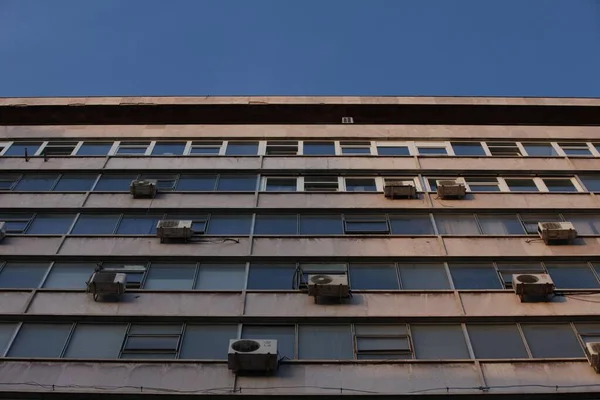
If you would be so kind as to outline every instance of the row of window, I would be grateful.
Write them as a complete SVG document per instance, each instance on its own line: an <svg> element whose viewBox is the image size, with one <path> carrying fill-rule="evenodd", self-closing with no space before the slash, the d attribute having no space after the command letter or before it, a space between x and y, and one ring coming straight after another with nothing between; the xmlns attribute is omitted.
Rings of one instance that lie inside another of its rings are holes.
<svg viewBox="0 0 600 400"><path fill-rule="evenodd" d="M363 213L327 214L185 214L139 214L101 213L65 214L51 213L0 213L0 221L5 221L7 233L36 235L41 234L104 235L145 235L156 234L157 222L163 219L193 221L192 229L196 235L227 235L231 236L292 235L368 235L372 234L393 235L514 235L537 234L538 222L556 222L567 221L572 222L580 235L600 235L600 214L547 213L543 214L525 213L507 213L503 214L481 213L429 214L425 213L413 214L367 214Z"/></svg>
<svg viewBox="0 0 600 400"><path fill-rule="evenodd" d="M385 181L402 181L412 185L419 191L435 192L437 188L437 180L453 179L463 184L468 192L595 192L600 190L600 175L581 175L577 177L519 177L475 176L460 177L452 176L423 177L384 177L319 175L287 176L270 176L219 174L121 174L88 174L60 173L47 174L28 173L26 174L0 174L0 190L12 191L97 192L128 192L131 182L138 179L143 180L148 179L157 180L158 189L162 192L176 191L181 192L227 191L256 191L257 183L260 191L279 192L294 192L298 191L317 192L383 192Z"/></svg>
<svg viewBox="0 0 600 400"><path fill-rule="evenodd" d="M0 143L0 156L42 156L114 156L176 156L180 155L203 156L254 156L258 155L277 156L331 156L338 155L361 156L412 156L416 155L449 156L560 157L585 156L600 157L600 142L545 142L487 141L374 141L365 140L345 141L310 140L301 141L283 140L251 141L230 140L200 141L70 141L22 141Z"/></svg>
<svg viewBox="0 0 600 400"><path fill-rule="evenodd" d="M446 324L308 324L255 325L251 324L159 324L125 323L105 324L84 322L72 323L8 323L0 323L0 356L26 358L103 359L172 359L223 360L227 358L229 339L276 339L280 359L299 360L341 360L424 359L447 360L477 359L585 358L583 347L586 342L600 342L600 323Z"/></svg>
<svg viewBox="0 0 600 400"><path fill-rule="evenodd" d="M226 263L204 262L200 263L184 262L103 262L101 267L127 274L127 288L132 289L159 290L195 290L218 291L264 290L287 290L298 289L297 274L344 273L348 275L350 286L353 290L446 290L511 289L513 274L550 274L558 290L575 289L600 289L600 262L517 262L499 261L431 263L381 261L377 262L315 262L297 263L289 261L278 262ZM29 289L39 288L56 289L84 289L87 281L99 263L87 262L26 262L11 261L0 263L0 288Z"/></svg>

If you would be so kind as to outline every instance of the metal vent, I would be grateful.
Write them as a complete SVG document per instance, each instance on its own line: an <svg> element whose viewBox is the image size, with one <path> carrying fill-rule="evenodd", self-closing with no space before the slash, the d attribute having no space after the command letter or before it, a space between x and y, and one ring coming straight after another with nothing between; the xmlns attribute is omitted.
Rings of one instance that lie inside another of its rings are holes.
<svg viewBox="0 0 600 400"><path fill-rule="evenodd" d="M324 284L328 284L332 282L332 278L330 276L326 275L316 275L311 277L311 283L315 284L319 284L323 285Z"/></svg>
<svg viewBox="0 0 600 400"><path fill-rule="evenodd" d="M542 225L543 228L548 229L562 229L562 226L560 222L544 222Z"/></svg>
<svg viewBox="0 0 600 400"><path fill-rule="evenodd" d="M167 228L178 227L179 225L179 221L177 220L162 220L160 226L163 228Z"/></svg>

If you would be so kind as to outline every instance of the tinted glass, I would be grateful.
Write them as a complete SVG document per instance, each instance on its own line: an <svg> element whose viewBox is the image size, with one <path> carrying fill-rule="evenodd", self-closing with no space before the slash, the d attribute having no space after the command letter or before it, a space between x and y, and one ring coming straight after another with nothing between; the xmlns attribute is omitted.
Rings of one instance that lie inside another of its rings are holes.
<svg viewBox="0 0 600 400"><path fill-rule="evenodd" d="M479 229L473 214L456 214L454 215L436 215L435 218L439 233L443 235L479 235Z"/></svg>
<svg viewBox="0 0 600 400"><path fill-rule="evenodd" d="M227 145L225 155L257 155L258 151L258 142L229 142Z"/></svg>
<svg viewBox="0 0 600 400"><path fill-rule="evenodd" d="M137 179L137 174L125 175L105 175L103 174L100 178L95 187L94 186L94 191L123 191L128 192L130 185L133 180Z"/></svg>
<svg viewBox="0 0 600 400"><path fill-rule="evenodd" d="M83 214L79 216L79 217L71 233L74 234L113 234L121 216L119 214L113 215Z"/></svg>
<svg viewBox="0 0 600 400"><path fill-rule="evenodd" d="M298 223L296 213L291 215L256 215L254 234L261 235L261 234L268 235L274 235L278 234L289 235L295 235L297 232L297 227Z"/></svg>
<svg viewBox="0 0 600 400"><path fill-rule="evenodd" d="M403 263L398 266L402 289L407 290L425 290L450 289L450 286L447 274L443 264L427 264L423 263L407 264Z"/></svg>
<svg viewBox="0 0 600 400"><path fill-rule="evenodd" d="M418 151L420 155L445 155L448 153L447 152L446 148L440 147L420 147L419 146Z"/></svg>
<svg viewBox="0 0 600 400"><path fill-rule="evenodd" d="M589 191L593 192L600 191L600 176L580 176L580 178L583 183L587 189Z"/></svg>
<svg viewBox="0 0 600 400"><path fill-rule="evenodd" d="M184 151L186 144L185 142L157 142L154 147L152 151L152 155L182 155Z"/></svg>
<svg viewBox="0 0 600 400"><path fill-rule="evenodd" d="M550 192L577 192L577 190L573 184L570 179L542 179Z"/></svg>
<svg viewBox="0 0 600 400"><path fill-rule="evenodd" d="M511 191L530 191L535 192L539 191L535 184L533 179L505 179L505 181Z"/></svg>
<svg viewBox="0 0 600 400"><path fill-rule="evenodd" d="M304 142L303 147L303 155L335 155L335 147L333 142Z"/></svg>
<svg viewBox="0 0 600 400"><path fill-rule="evenodd" d="M587 148L576 149L572 148L571 149L563 147L563 151L569 156L587 156L591 155L591 151Z"/></svg>
<svg viewBox="0 0 600 400"><path fill-rule="evenodd" d="M53 324L31 323L24 323L21 327L17 336L9 351L8 356L13 357L34 358L38 357L59 358L61 354L72 326L72 324Z"/></svg>
<svg viewBox="0 0 600 400"><path fill-rule="evenodd" d="M390 215L391 228L392 234L407 235L427 235L434 234L434 230L429 215Z"/></svg>
<svg viewBox="0 0 600 400"><path fill-rule="evenodd" d="M342 220L340 215L300 215L300 234L305 235L332 235L343 234Z"/></svg>
<svg viewBox="0 0 600 400"><path fill-rule="evenodd" d="M89 175L63 174L56 185L53 190L56 191L89 191L92 187L97 178L97 174Z"/></svg>
<svg viewBox="0 0 600 400"><path fill-rule="evenodd" d="M158 221L162 219L162 216L142 215L124 215L120 222L116 234L155 234Z"/></svg>
<svg viewBox="0 0 600 400"><path fill-rule="evenodd" d="M346 190L349 191L358 192L377 191L376 182L375 184L375 179L369 178L346 178L345 183L346 181Z"/></svg>
<svg viewBox="0 0 600 400"><path fill-rule="evenodd" d="M395 147L379 146L381 147L377 147L378 154L384 156L409 156L410 154L408 147L404 146L393 146Z"/></svg>
<svg viewBox="0 0 600 400"><path fill-rule="evenodd" d="M143 155L147 149L150 144L149 142L137 143L121 142L117 151L117 154L126 154Z"/></svg>
<svg viewBox="0 0 600 400"><path fill-rule="evenodd" d="M352 289L359 290L398 290L399 287L395 264L364 264L354 263L350 265L350 277Z"/></svg>
<svg viewBox="0 0 600 400"><path fill-rule="evenodd" d="M50 272L44 284L44 288L76 289L81 289L86 288L86 284L96 267L96 263L55 263L52 267Z"/></svg>
<svg viewBox="0 0 600 400"><path fill-rule="evenodd" d="M237 175L221 175L218 181L217 188L218 191L255 191L256 189L257 179L256 175Z"/></svg>
<svg viewBox="0 0 600 400"><path fill-rule="evenodd" d="M246 277L246 264L208 264L202 263L199 268L197 280L194 288L200 290L239 290L244 289Z"/></svg>
<svg viewBox="0 0 600 400"><path fill-rule="evenodd" d="M567 214L563 214L566 221L573 223L576 230L579 235L600 235L600 216L596 215L587 215Z"/></svg>
<svg viewBox="0 0 600 400"><path fill-rule="evenodd" d="M367 155L371 153L370 147L343 147L342 145L342 154L365 154Z"/></svg>
<svg viewBox="0 0 600 400"><path fill-rule="evenodd" d="M193 282L196 270L196 264L170 264L152 263L147 276L144 286L145 289L156 290L191 290L193 286Z"/></svg>
<svg viewBox="0 0 600 400"><path fill-rule="evenodd" d="M211 215L208 227L207 234L214 235L249 235L250 233L252 219L252 215Z"/></svg>
<svg viewBox="0 0 600 400"><path fill-rule="evenodd" d="M449 266L454 285L456 289L499 289L503 288L496 271L492 264L450 264Z"/></svg>
<svg viewBox="0 0 600 400"><path fill-rule="evenodd" d="M77 153L78 156L103 156L107 155L113 144L108 142L104 143L84 142L80 148Z"/></svg>
<svg viewBox="0 0 600 400"><path fill-rule="evenodd" d="M41 145L41 142L21 143L16 142L12 144L5 153L4 156L24 156L26 150L28 156L33 156L37 151Z"/></svg>
<svg viewBox="0 0 600 400"><path fill-rule="evenodd" d="M8 261L0 271L0 288L38 288L42 279L48 270L49 263L33 263L9 262Z"/></svg>
<svg viewBox="0 0 600 400"><path fill-rule="evenodd" d="M56 174L25 174L17 184L14 190L17 191L50 191L59 176Z"/></svg>
<svg viewBox="0 0 600 400"><path fill-rule="evenodd" d="M272 339L277 341L277 350L280 357L284 357L288 359L294 359L295 355L295 327L292 325L287 326L275 325L271 326L267 325L263 326L243 325L242 338L245 339Z"/></svg>
<svg viewBox="0 0 600 400"><path fill-rule="evenodd" d="M64 357L69 358L104 359L115 359L119 358L120 349L124 339L127 326L126 324L117 325L107 324L77 324L76 328L70 340L66 351Z"/></svg>
<svg viewBox="0 0 600 400"><path fill-rule="evenodd" d="M546 268L551 276L553 281L557 288L564 289L592 289L599 288L600 284L589 267L587 263L545 263Z"/></svg>
<svg viewBox="0 0 600 400"><path fill-rule="evenodd" d="M524 145L525 149L529 156L535 156L544 157L557 156L558 154L554 149L551 144L529 144L525 143Z"/></svg>
<svg viewBox="0 0 600 400"><path fill-rule="evenodd" d="M536 358L557 358L584 357L583 349L578 342L573 330L569 324L521 324L522 329L533 357Z"/></svg>
<svg viewBox="0 0 600 400"><path fill-rule="evenodd" d="M499 359L522 358L529 358L516 325L512 324L508 325L469 325L468 323L467 327L474 353L476 358L483 359Z"/></svg>
<svg viewBox="0 0 600 400"><path fill-rule="evenodd" d="M6 349L14 333L17 324L9 323L0 323L0 356L3 356Z"/></svg>
<svg viewBox="0 0 600 400"><path fill-rule="evenodd" d="M180 354L180 358L185 359L217 359L221 360L227 358L227 352L222 350L228 348L230 339L234 339L238 337L238 324L208 325L193 325L189 324L186 328L182 343Z"/></svg>
<svg viewBox="0 0 600 400"><path fill-rule="evenodd" d="M452 143L452 147L456 156L485 156L486 154L483 148L480 143L467 143L455 142L457 143Z"/></svg>
<svg viewBox="0 0 600 400"><path fill-rule="evenodd" d="M379 218L376 217L372 218L358 218L350 216L346 216L345 221L345 233L385 233L389 232L389 228L387 220L385 217Z"/></svg>
<svg viewBox="0 0 600 400"><path fill-rule="evenodd" d="M33 221L27 230L26 234L66 234L68 231L74 219L74 215L64 214L38 214Z"/></svg>
<svg viewBox="0 0 600 400"><path fill-rule="evenodd" d="M299 326L299 359L336 360L353 359L353 343L350 325L300 325Z"/></svg>
<svg viewBox="0 0 600 400"><path fill-rule="evenodd" d="M296 191L297 186L297 182L296 178L268 178L266 181L266 188L265 186L266 191L282 191L291 192Z"/></svg>
<svg viewBox="0 0 600 400"><path fill-rule="evenodd" d="M457 324L421 325L415 324L411 324L411 331L413 342L415 349L415 355L417 359L466 359L470 358L461 326Z"/></svg>
<svg viewBox="0 0 600 400"><path fill-rule="evenodd" d="M183 174L185 175L181 175L176 188L177 191L214 191L216 187L217 175L187 175Z"/></svg>
<svg viewBox="0 0 600 400"><path fill-rule="evenodd" d="M266 290L292 290L293 277L296 270L296 264L261 264L251 263L250 268L247 289Z"/></svg>
<svg viewBox="0 0 600 400"><path fill-rule="evenodd" d="M501 215L492 215L478 214L478 218L483 234L490 235L514 235L525 234L523 227L517 216L513 214Z"/></svg>

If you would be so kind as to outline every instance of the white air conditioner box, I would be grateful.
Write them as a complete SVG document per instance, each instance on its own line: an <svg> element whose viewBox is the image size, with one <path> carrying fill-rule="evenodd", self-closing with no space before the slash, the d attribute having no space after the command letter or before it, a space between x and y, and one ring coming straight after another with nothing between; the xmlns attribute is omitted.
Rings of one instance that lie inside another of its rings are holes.
<svg viewBox="0 0 600 400"><path fill-rule="evenodd" d="M192 228L193 221L189 220L160 220L157 224L157 235L161 240L162 243L166 239L170 239L187 240L191 237L193 233Z"/></svg>
<svg viewBox="0 0 600 400"><path fill-rule="evenodd" d="M349 292L348 279L346 274L310 274L308 277L308 292L309 296L320 297L348 298L350 294Z"/></svg>
<svg viewBox="0 0 600 400"><path fill-rule="evenodd" d="M278 359L277 340L268 340L232 339L229 344L228 361L228 368L236 372L241 371L257 371L268 372L275 371L278 366Z"/></svg>
<svg viewBox="0 0 600 400"><path fill-rule="evenodd" d="M0 241L2 241L6 236L7 229L6 227L6 223L4 222L0 222Z"/></svg>
<svg viewBox="0 0 600 400"><path fill-rule="evenodd" d="M555 286L551 278L548 274L514 274L512 277L512 285L516 294L522 298L539 299L545 298L554 292Z"/></svg>
<svg viewBox="0 0 600 400"><path fill-rule="evenodd" d="M403 199L416 198L416 189L413 181L405 181L389 180L385 180L384 189L384 194L386 198L393 199Z"/></svg>
<svg viewBox="0 0 600 400"><path fill-rule="evenodd" d="M134 198L155 198L157 191L157 180L151 179L145 180L133 180L130 185L130 192Z"/></svg>
<svg viewBox="0 0 600 400"><path fill-rule="evenodd" d="M443 199L460 199L464 198L466 194L465 185L455 180L436 180L437 192L438 196Z"/></svg>
<svg viewBox="0 0 600 400"><path fill-rule="evenodd" d="M125 273L118 273L110 271L101 271L94 272L87 283L87 291L93 294L96 300L98 296L107 295L120 295L124 293L126 288L127 276Z"/></svg>
<svg viewBox="0 0 600 400"><path fill-rule="evenodd" d="M571 222L538 222L538 232L540 236L546 244L570 244L577 236L577 232Z"/></svg>
<svg viewBox="0 0 600 400"><path fill-rule="evenodd" d="M586 350L585 348L586 355L590 364L597 373L600 373L600 342L590 342L586 344Z"/></svg>

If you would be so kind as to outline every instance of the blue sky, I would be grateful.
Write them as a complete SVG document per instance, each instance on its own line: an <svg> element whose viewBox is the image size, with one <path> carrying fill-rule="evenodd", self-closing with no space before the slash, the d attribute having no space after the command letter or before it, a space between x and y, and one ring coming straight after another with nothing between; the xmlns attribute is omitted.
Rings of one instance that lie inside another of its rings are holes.
<svg viewBox="0 0 600 400"><path fill-rule="evenodd" d="M0 96L159 95L451 95L600 97L600 0L0 0Z"/></svg>

